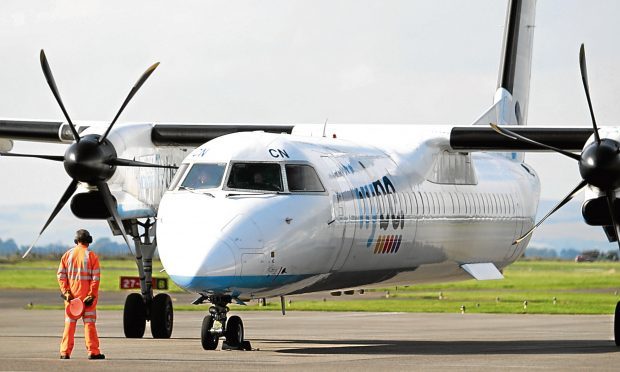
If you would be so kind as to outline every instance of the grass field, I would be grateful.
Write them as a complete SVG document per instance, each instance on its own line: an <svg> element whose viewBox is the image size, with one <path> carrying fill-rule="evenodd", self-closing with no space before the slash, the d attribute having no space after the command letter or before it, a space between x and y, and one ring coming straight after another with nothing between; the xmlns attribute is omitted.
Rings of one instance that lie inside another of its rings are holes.
<svg viewBox="0 0 620 372"><path fill-rule="evenodd" d="M413 285L406 287L393 287L368 291L366 295L358 295L344 299L327 295L324 300L300 300L291 296L291 303L286 306L290 310L345 311L460 312L463 305L466 312L489 313L611 314L620 298L620 263L605 262L585 263L542 261L520 261L504 270L505 279L498 281L468 281L440 284ZM57 289L55 274L57 261L38 261L0 262L0 288L35 289ZM134 261L103 260L101 290L106 291L119 291L119 276L124 275L136 276ZM247 306L234 306L236 310L279 310L279 300L273 300L266 306L258 306L254 302ZM176 310L204 310L203 306L175 305ZM162 265L158 261L153 265L157 277L167 277L166 273L158 273ZM170 292L182 291L170 282L172 287ZM121 309L115 306L108 307Z"/></svg>

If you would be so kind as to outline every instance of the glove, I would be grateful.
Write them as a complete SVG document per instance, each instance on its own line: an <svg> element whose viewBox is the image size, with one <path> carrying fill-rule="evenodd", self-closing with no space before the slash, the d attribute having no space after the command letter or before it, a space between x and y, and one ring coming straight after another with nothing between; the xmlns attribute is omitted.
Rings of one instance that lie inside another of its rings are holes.
<svg viewBox="0 0 620 372"><path fill-rule="evenodd" d="M83 301L86 306L91 306L93 303L95 298L93 297L95 296L88 295Z"/></svg>
<svg viewBox="0 0 620 372"><path fill-rule="evenodd" d="M74 298L71 293L72 292L68 291L64 293L63 298L64 296L65 301L69 302L70 301Z"/></svg>

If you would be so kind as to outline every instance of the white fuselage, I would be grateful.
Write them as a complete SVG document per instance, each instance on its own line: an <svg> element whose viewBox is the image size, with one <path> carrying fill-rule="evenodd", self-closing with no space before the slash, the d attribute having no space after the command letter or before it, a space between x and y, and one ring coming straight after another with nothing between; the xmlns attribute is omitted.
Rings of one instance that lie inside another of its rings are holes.
<svg viewBox="0 0 620 372"><path fill-rule="evenodd" d="M436 129L424 131L407 127L395 132L386 125L383 132L371 134L372 142L363 139L364 134L347 133L348 128L340 128L338 137L346 140L310 136L303 128L297 131L302 135L272 134L258 132L238 133L217 138L194 150L185 160L177 181L163 197L159 206L157 236L160 257L167 272L176 283L188 290L204 294L224 294L243 299L318 291L402 283L464 279L469 277L460 265L471 263L492 263L501 269L521 255L528 241L513 246L513 241L533 225L540 192L537 175L525 165L498 154L461 154L449 152L446 133ZM231 188L231 169L235 163L278 164L284 187L279 191L256 191ZM178 187L194 164L221 164L224 173L221 183L206 190L190 190ZM323 188L318 191L292 191L287 187L289 167L307 165L316 170Z"/></svg>

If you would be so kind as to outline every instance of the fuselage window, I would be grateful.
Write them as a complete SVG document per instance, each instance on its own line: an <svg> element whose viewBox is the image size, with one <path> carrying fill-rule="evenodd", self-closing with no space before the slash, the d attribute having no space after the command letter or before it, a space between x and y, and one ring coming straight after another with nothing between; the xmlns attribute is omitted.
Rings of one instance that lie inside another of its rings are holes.
<svg viewBox="0 0 620 372"><path fill-rule="evenodd" d="M449 195L451 203L451 214L457 214L459 213L458 200L456 203L455 200L453 193L449 193Z"/></svg>
<svg viewBox="0 0 620 372"><path fill-rule="evenodd" d="M426 192L422 192L420 193L422 200L423 211L422 215L425 216L426 216L430 215L431 209L430 210L430 205L428 195Z"/></svg>
<svg viewBox="0 0 620 372"><path fill-rule="evenodd" d="M429 203L431 207L431 215L435 216L438 212L437 200L433 192L429 192Z"/></svg>
<svg viewBox="0 0 620 372"><path fill-rule="evenodd" d="M224 173L226 167L225 163L212 164L198 163L192 164L192 166L180 186L180 188L197 189L209 189L218 188L221 184Z"/></svg>
<svg viewBox="0 0 620 372"><path fill-rule="evenodd" d="M476 199L477 203L476 206L478 215L482 217L484 216L484 207L482 198L480 194L475 194Z"/></svg>
<svg viewBox="0 0 620 372"><path fill-rule="evenodd" d="M238 189L264 191L283 191L280 165L276 163L233 163L227 183L227 187L233 189Z"/></svg>
<svg viewBox="0 0 620 372"><path fill-rule="evenodd" d="M498 207L497 209L497 213L499 217L503 216L503 202L501 198L501 194L494 194L495 198L496 197Z"/></svg>
<svg viewBox="0 0 620 372"><path fill-rule="evenodd" d="M489 199L487 193L483 193L482 196L485 214L488 218L491 214L491 207Z"/></svg>
<svg viewBox="0 0 620 372"><path fill-rule="evenodd" d="M413 192L409 193L408 194L410 201L411 209L411 213L412 217L418 213L417 210L417 201Z"/></svg>
<svg viewBox="0 0 620 372"><path fill-rule="evenodd" d="M188 163L184 163L180 165L180 166L177 170L172 180L168 189L169 190L174 190L184 175L189 165Z"/></svg>
<svg viewBox="0 0 620 372"><path fill-rule="evenodd" d="M325 190L314 168L308 165L292 164L287 164L285 167L289 191L294 192L323 192Z"/></svg>

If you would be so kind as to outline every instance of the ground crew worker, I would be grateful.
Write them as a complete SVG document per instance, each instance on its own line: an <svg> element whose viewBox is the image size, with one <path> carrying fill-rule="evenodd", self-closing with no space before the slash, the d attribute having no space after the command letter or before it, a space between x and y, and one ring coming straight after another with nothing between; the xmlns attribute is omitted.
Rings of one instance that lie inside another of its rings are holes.
<svg viewBox="0 0 620 372"><path fill-rule="evenodd" d="M84 303L85 307L82 319L84 324L86 348L88 353L88 359L105 359L99 348L99 341L96 328L96 309L100 279L100 269L98 256L87 248L92 242L92 237L87 230L81 229L76 232L74 242L76 246L67 251L62 257L57 273L58 282L65 301L65 308L69 305L69 301L75 298L80 298ZM65 325L60 350L60 359L69 359L74 345L74 337L77 321L65 315Z"/></svg>

